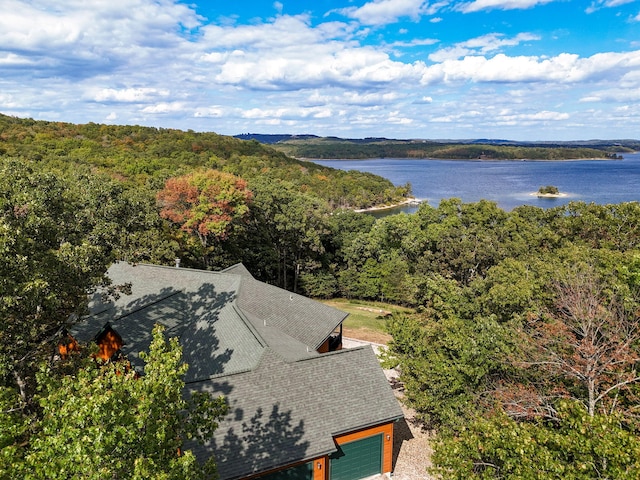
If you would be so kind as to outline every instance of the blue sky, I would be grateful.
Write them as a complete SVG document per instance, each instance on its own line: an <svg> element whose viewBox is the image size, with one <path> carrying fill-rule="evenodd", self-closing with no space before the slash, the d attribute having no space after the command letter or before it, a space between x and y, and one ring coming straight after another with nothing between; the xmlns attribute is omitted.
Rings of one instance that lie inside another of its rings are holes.
<svg viewBox="0 0 640 480"><path fill-rule="evenodd" d="M56 121L134 124L226 133L306 133L356 138L371 136L435 139L502 138L518 140L560 140L640 138L640 0L454 0L450 1L394 0L188 1L158 0L3 0L0 4L0 113Z"/></svg>

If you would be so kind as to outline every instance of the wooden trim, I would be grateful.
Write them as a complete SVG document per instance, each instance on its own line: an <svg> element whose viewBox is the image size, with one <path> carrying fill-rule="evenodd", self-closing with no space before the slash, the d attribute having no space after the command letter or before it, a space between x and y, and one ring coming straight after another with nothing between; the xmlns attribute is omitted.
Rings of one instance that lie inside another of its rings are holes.
<svg viewBox="0 0 640 480"><path fill-rule="evenodd" d="M109 326L106 330L101 333L96 340L99 348L99 351L96 356L106 362L123 346L124 342L119 333Z"/></svg>
<svg viewBox="0 0 640 480"><path fill-rule="evenodd" d="M333 437L334 441L339 445L355 441L377 435L382 435L382 473L388 473L392 471L393 451L393 422L384 424ZM262 472L258 475L245 477L245 480L259 479L260 476L266 475L311 462L313 465L313 480L328 480L329 470L329 456L323 456L308 461L293 463L274 470ZM321 468L317 467L320 462Z"/></svg>
<svg viewBox="0 0 640 480"><path fill-rule="evenodd" d="M328 480L328 457L325 456L314 460L313 480ZM318 464L320 464L320 468L318 468Z"/></svg>
<svg viewBox="0 0 640 480"><path fill-rule="evenodd" d="M64 336L60 341L58 345L58 351L60 355L63 360L67 358L72 352L79 352L80 350L79 344L75 338L67 332Z"/></svg>
<svg viewBox="0 0 640 480"><path fill-rule="evenodd" d="M317 350L318 353L328 353L329 351L329 339L327 339Z"/></svg>

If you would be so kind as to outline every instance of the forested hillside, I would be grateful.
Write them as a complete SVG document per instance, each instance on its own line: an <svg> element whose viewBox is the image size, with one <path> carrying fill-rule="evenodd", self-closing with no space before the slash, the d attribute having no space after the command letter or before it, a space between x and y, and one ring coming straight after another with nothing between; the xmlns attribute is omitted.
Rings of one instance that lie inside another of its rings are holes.
<svg viewBox="0 0 640 480"><path fill-rule="evenodd" d="M210 133L198 133L133 126L77 125L0 116L0 377L0 478L211 478L214 465L199 465L190 451L183 450L183 441L207 437L226 408L225 399L202 397L182 399L184 365L176 341L168 342L159 331L146 357L146 371L159 372L139 379L124 361L103 366L94 360L92 345L77 345L66 332L84 314L89 296L103 285L111 296L127 294L127 285L111 285L104 273L114 260L174 265L177 257L183 266L218 269L242 261L257 277L296 290L301 272L322 267L330 232L329 219L337 207L362 207L400 201L410 192L374 175L339 171L292 159L255 141L247 142Z"/></svg>
<svg viewBox="0 0 640 480"><path fill-rule="evenodd" d="M30 160L48 168L70 171L85 167L119 178L129 183L158 185L171 176L187 173L195 168L210 168L226 171L250 180L257 177L267 177L292 183L300 190L313 194L325 200L332 207L363 208L375 205L397 202L409 193L406 188L395 188L388 180L369 174L355 171L344 172L296 160L255 141L244 141L216 134L136 126L101 125L92 123L81 125L59 122L36 121L0 115L0 156Z"/></svg>

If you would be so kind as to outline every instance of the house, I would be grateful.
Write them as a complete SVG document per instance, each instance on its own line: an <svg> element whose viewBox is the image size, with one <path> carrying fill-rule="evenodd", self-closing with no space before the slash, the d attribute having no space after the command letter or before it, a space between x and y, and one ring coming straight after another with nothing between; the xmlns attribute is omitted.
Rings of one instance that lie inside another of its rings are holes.
<svg viewBox="0 0 640 480"><path fill-rule="evenodd" d="M98 341L103 357L122 352L142 374L143 364L138 353L149 348L153 324L165 325L167 335L179 337L189 369L185 377L185 389L226 396L230 412L220 423L213 438L205 445L187 445L201 461L214 454L221 480L256 478L328 480L358 479L392 471L393 424L403 415L371 347L342 349L342 322L346 316L343 312L307 298L258 281L241 264L219 272L147 265L132 265L120 262L113 265L108 273L114 284L131 283L131 295L123 295L118 300L107 302L97 293L90 303L90 315L71 332L80 341Z"/></svg>

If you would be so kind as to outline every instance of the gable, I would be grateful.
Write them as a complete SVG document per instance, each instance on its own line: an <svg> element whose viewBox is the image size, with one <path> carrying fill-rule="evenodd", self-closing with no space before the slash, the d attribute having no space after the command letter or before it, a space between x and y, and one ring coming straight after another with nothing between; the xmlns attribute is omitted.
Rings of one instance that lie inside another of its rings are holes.
<svg viewBox="0 0 640 480"><path fill-rule="evenodd" d="M329 336L344 320L348 314L334 308L300 295L252 279L243 279L238 292L238 305L244 311L250 312L252 321L257 321L258 325L269 326L277 329L315 350L319 348Z"/></svg>

